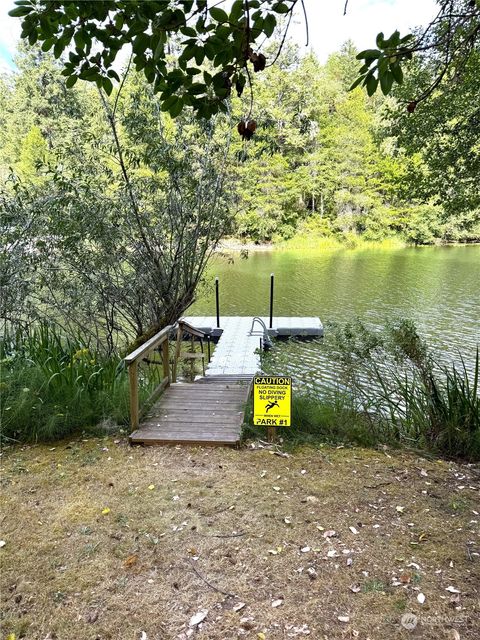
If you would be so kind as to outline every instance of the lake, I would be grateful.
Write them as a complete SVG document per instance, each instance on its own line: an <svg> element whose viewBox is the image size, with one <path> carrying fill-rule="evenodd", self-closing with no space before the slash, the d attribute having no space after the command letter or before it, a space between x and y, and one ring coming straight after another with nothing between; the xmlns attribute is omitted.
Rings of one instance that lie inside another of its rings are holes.
<svg viewBox="0 0 480 640"><path fill-rule="evenodd" d="M218 275L220 282L220 308L223 315L268 315L270 273L275 273L275 298L274 315L319 316L324 323L330 321L344 322L358 317L373 327L381 327L386 320L402 317L413 319L419 330L442 360L458 360L459 351L470 361L480 340L480 246L476 245L456 246L345 250L318 252L285 251L281 250L250 252L248 259L243 259L236 254L233 263L219 256L215 257L208 274L206 287L200 291L198 300L188 311L189 315L215 315L213 280ZM319 354L317 347L308 344L303 348L291 351L296 367L317 367Z"/></svg>

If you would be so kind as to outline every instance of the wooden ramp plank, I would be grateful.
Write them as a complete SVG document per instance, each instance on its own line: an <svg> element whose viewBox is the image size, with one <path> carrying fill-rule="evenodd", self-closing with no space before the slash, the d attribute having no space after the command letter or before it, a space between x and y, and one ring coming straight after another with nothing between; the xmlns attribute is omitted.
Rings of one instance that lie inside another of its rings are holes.
<svg viewBox="0 0 480 640"><path fill-rule="evenodd" d="M137 430L130 435L130 442L134 444L157 445L186 444L190 445L235 446L239 443L245 408L250 386L250 380L208 380L208 385L196 383L176 383L166 388L162 396L147 414Z"/></svg>

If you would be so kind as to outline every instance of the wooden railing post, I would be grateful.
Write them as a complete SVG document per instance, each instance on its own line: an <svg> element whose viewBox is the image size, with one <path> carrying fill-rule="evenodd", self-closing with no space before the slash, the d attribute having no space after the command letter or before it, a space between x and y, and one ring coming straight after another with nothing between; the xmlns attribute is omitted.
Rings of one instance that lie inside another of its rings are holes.
<svg viewBox="0 0 480 640"><path fill-rule="evenodd" d="M164 379L165 377L168 381L167 385L169 385L171 381L170 369L169 362L169 342L168 337L162 344L162 353L163 371Z"/></svg>
<svg viewBox="0 0 480 640"><path fill-rule="evenodd" d="M175 384L177 377L177 366L180 355L181 349L181 343L183 332L182 324L183 323L179 322L177 330L177 338L175 350L175 354L173 367L173 371L172 380Z"/></svg>
<svg viewBox="0 0 480 640"><path fill-rule="evenodd" d="M171 382L172 376L170 375L169 356L169 346L168 342L170 333L172 326L168 325L139 347L125 357L124 360L128 368L129 382L130 410L130 416L131 426L133 430L139 428L139 420L145 409ZM162 351L163 378L161 382L144 402L142 409L139 405L139 379L138 369L140 364L145 361L149 364L153 364L160 365L160 360L154 361L149 360L149 354L157 349Z"/></svg>
<svg viewBox="0 0 480 640"><path fill-rule="evenodd" d="M130 398L130 418L132 430L137 429L139 425L139 407L138 396L139 398L138 389L138 361L134 361L129 364L129 376Z"/></svg>

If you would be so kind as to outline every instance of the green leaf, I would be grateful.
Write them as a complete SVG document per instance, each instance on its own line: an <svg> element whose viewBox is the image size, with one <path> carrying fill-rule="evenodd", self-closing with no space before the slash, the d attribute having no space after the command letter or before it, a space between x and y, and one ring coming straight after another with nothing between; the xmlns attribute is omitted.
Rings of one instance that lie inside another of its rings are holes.
<svg viewBox="0 0 480 640"><path fill-rule="evenodd" d="M74 38L75 44L77 48L81 49L84 47L85 43L82 30L80 30L75 33Z"/></svg>
<svg viewBox="0 0 480 640"><path fill-rule="evenodd" d="M155 79L155 69L153 65L152 65L150 61L145 67L144 69L144 73L147 80L149 84L153 83Z"/></svg>
<svg viewBox="0 0 480 640"><path fill-rule="evenodd" d="M384 34L385 33L381 32L377 34L376 39L376 43L378 48L383 48L384 46Z"/></svg>
<svg viewBox="0 0 480 640"><path fill-rule="evenodd" d="M184 104L183 99L179 97L177 97L177 101L170 107L169 112L171 117L174 118L179 115L183 108Z"/></svg>
<svg viewBox="0 0 480 640"><path fill-rule="evenodd" d="M159 58L163 57L164 53L164 44L162 40L160 39L155 49L154 54L153 53L154 60L158 60Z"/></svg>
<svg viewBox="0 0 480 640"><path fill-rule="evenodd" d="M360 76L356 78L356 79L349 88L349 91L352 91L364 81L365 77L365 75L360 75Z"/></svg>
<svg viewBox="0 0 480 640"><path fill-rule="evenodd" d="M228 22L229 18L227 13L222 9L218 7L212 7L209 11L211 17L216 21L222 23Z"/></svg>
<svg viewBox="0 0 480 640"><path fill-rule="evenodd" d="M199 46L195 48L194 53L195 63L196 61L197 65L201 65L203 61L205 56L205 52L203 48Z"/></svg>
<svg viewBox="0 0 480 640"><path fill-rule="evenodd" d="M380 83L381 89L384 95L388 95L390 93L393 83L394 77L392 73L388 70L380 74Z"/></svg>
<svg viewBox="0 0 480 640"><path fill-rule="evenodd" d="M272 6L272 10L277 13L284 14L288 13L289 11L289 6L282 2L279 2Z"/></svg>
<svg viewBox="0 0 480 640"><path fill-rule="evenodd" d="M65 84L67 88L70 88L74 86L77 81L77 76L73 75L69 77L68 77Z"/></svg>
<svg viewBox="0 0 480 640"><path fill-rule="evenodd" d="M244 16L243 15L244 9L244 4L243 0L235 0L235 2L233 2L230 14L230 22L234 23L238 21L240 17Z"/></svg>
<svg viewBox="0 0 480 640"><path fill-rule="evenodd" d="M215 32L217 37L221 38L224 42L228 41L229 37L230 37L231 31L230 27L227 25L219 25L216 30Z"/></svg>
<svg viewBox="0 0 480 640"><path fill-rule="evenodd" d="M164 111L169 111L170 109L176 102L178 98L176 95L171 95L163 101L161 105L161 110Z"/></svg>
<svg viewBox="0 0 480 640"><path fill-rule="evenodd" d="M399 63L397 62L390 65L390 69L392 73L394 79L398 84L402 84L403 82L403 71Z"/></svg>
<svg viewBox="0 0 480 640"><path fill-rule="evenodd" d="M143 69L146 65L146 59L143 57L137 56L134 60L136 71L139 71Z"/></svg>
<svg viewBox="0 0 480 640"><path fill-rule="evenodd" d="M381 74L387 72L389 67L389 61L387 57L383 56L378 60L378 65L379 74Z"/></svg>
<svg viewBox="0 0 480 640"><path fill-rule="evenodd" d="M132 46L132 50L134 53L143 54L150 45L150 36L144 33L140 33L134 40Z"/></svg>
<svg viewBox="0 0 480 640"><path fill-rule="evenodd" d="M390 45L396 47L399 45L400 41L400 33L397 29L390 37L389 39Z"/></svg>
<svg viewBox="0 0 480 640"><path fill-rule="evenodd" d="M368 60L372 60L377 59L381 56L381 52L379 50L373 49L369 49L361 52L357 54L356 58L360 60L365 59L366 61Z"/></svg>
<svg viewBox="0 0 480 640"><path fill-rule="evenodd" d="M270 13L265 17L263 25L263 29L267 37L271 37L275 29L277 23L276 19L274 15Z"/></svg>
<svg viewBox="0 0 480 640"><path fill-rule="evenodd" d="M106 77L104 77L102 81L102 84L104 89L107 94L107 95L111 95L113 89L113 85L110 79Z"/></svg>
<svg viewBox="0 0 480 640"><path fill-rule="evenodd" d="M22 17L27 15L32 12L34 8L31 6L19 6L7 12L9 13L7 14L12 17Z"/></svg>
<svg viewBox="0 0 480 640"><path fill-rule="evenodd" d="M54 46L54 56L57 60L60 57L64 49L64 47L61 41L57 41L55 45Z"/></svg>
<svg viewBox="0 0 480 640"><path fill-rule="evenodd" d="M195 29L191 27L185 26L180 28L180 32L184 35L188 37L192 37L195 38L197 37L197 33Z"/></svg>
<svg viewBox="0 0 480 640"><path fill-rule="evenodd" d="M207 40L204 46L204 50L205 54L209 60L213 60L215 56L216 52L215 48L209 40ZM198 61L197 64L199 64Z"/></svg>
<svg viewBox="0 0 480 640"><path fill-rule="evenodd" d="M259 16L253 23L252 27L251 28L252 33L255 38L259 36L263 31L264 27L264 21L263 17Z"/></svg>
<svg viewBox="0 0 480 640"><path fill-rule="evenodd" d="M55 43L55 39L53 38L47 38L43 43L41 47L42 51L46 52L50 50Z"/></svg>
<svg viewBox="0 0 480 640"><path fill-rule="evenodd" d="M367 94L371 97L376 92L378 85L378 78L377 78L372 74L371 73L366 81Z"/></svg>
<svg viewBox="0 0 480 640"><path fill-rule="evenodd" d="M205 85L201 83L194 83L189 87L188 91L190 94L195 95L205 93L206 89Z"/></svg>

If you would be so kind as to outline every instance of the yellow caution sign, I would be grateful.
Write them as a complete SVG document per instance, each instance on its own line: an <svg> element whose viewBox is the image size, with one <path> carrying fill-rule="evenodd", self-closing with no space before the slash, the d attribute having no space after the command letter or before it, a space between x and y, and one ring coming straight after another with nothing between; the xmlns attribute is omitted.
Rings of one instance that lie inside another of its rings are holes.
<svg viewBox="0 0 480 640"><path fill-rule="evenodd" d="M291 426L291 405L292 401L291 386L291 377L279 376L255 376L253 389L254 395L253 411L254 415L253 417L254 425L265 426L270 427Z"/></svg>

